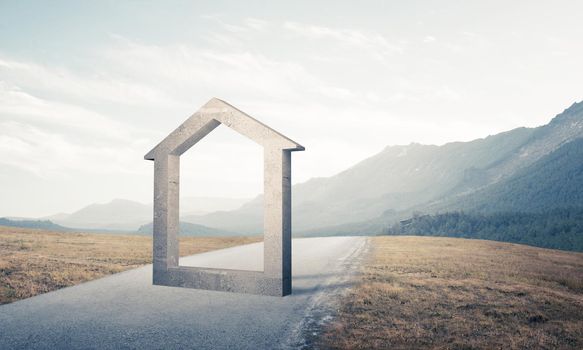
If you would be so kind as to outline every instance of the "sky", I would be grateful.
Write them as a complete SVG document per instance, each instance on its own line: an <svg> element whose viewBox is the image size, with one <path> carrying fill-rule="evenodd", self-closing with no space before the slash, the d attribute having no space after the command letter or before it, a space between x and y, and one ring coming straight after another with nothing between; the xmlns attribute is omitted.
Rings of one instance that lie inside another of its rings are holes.
<svg viewBox="0 0 583 350"><path fill-rule="evenodd" d="M0 1L0 216L37 217L76 210L86 205L124 198L146 203L153 201L153 163L142 159L147 152L212 97L220 97L306 147L306 151L293 153L293 184L313 178L332 176L391 145L415 143L435 144L476 139L521 126L538 127L583 97L583 27L580 22L583 1L293 1L289 2L261 1ZM250 198L262 192L262 147L221 125L181 158L181 196Z"/></svg>

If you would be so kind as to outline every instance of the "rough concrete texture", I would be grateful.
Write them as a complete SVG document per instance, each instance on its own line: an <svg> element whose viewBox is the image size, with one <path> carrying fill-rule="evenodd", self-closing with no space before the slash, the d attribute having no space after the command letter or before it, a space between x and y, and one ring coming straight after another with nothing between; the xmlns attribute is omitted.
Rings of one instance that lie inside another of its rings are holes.
<svg viewBox="0 0 583 350"><path fill-rule="evenodd" d="M0 306L0 349L254 349L295 349L310 348L310 339L334 309L335 296L344 292L351 286L350 271L357 271L359 261L367 247L365 237L325 237L293 240L294 263L293 294L285 298L246 294L215 292L206 290L164 287L152 285L152 265L146 266L86 283ZM209 268L259 270L263 267L263 244L257 243L204 253L181 259L183 265Z"/></svg>
<svg viewBox="0 0 583 350"><path fill-rule="evenodd" d="M154 243L153 284L160 285L281 296L289 295L292 289L291 266L291 152L305 150L302 146L265 125L227 103L214 97L148 153L143 158L154 161ZM263 146L264 150L264 262L263 271L247 271L208 269L180 266L178 250L179 211L180 156L221 124L225 125Z"/></svg>

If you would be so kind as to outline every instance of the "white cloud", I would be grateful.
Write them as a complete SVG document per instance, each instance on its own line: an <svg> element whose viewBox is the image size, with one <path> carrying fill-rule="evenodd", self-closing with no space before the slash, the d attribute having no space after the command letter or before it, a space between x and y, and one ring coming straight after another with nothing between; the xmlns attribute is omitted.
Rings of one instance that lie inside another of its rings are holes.
<svg viewBox="0 0 583 350"><path fill-rule="evenodd" d="M392 43L381 34L373 32L367 32L359 30L342 28L332 28L324 26L306 24L296 22L288 21L283 24L283 28L298 35L314 40L332 40L349 47L363 49L372 54L375 58L383 60L387 57L396 54L400 54L404 51L402 47Z"/></svg>
<svg viewBox="0 0 583 350"><path fill-rule="evenodd" d="M262 30L266 29L269 25L269 22L267 21L255 18L248 18L244 20L244 23L250 28L257 30Z"/></svg>
<svg viewBox="0 0 583 350"><path fill-rule="evenodd" d="M149 106L170 101L155 100L158 94L150 94L153 90L140 90L139 80L124 87L106 78L92 77L57 67L50 67L35 63L18 61L4 57L0 61L0 155L0 165L16 168L42 178L71 178L77 176L77 182L87 175L96 176L103 174L137 174L144 170L140 168L141 156L149 145L149 139L153 133L139 127L122 114L105 114L93 108L92 104L125 109L137 104Z"/></svg>
<svg viewBox="0 0 583 350"><path fill-rule="evenodd" d="M438 100L453 101L458 101L462 99L462 98L461 94L448 86L441 86L428 95L429 98Z"/></svg>
<svg viewBox="0 0 583 350"><path fill-rule="evenodd" d="M223 98L306 146L308 151L294 155L294 182L317 176L328 176L344 169L390 144L416 142L437 143L483 136L514 124L532 125L536 114L538 125L563 106L561 101L578 99L577 46L557 41L548 44L544 60L540 59L540 39L530 42L507 35L516 26L501 28L498 37L475 22L444 29L433 17L418 25L414 19L393 18L393 22L371 23L360 27L349 27L334 17L326 24L301 22L310 20L301 16L286 22L277 17L253 18L227 13L219 16L209 16L201 23L197 13L185 27L171 22L154 36L131 34L111 35L108 42L89 43L73 52L61 52L63 59L56 65L43 61L44 53L16 58L3 48L0 57L0 164L44 177L65 178L82 189L86 182L106 184L83 191L84 201L106 200L112 196L150 199L151 165L141 157L172 129L212 96ZM223 157L233 156L235 166L246 166L253 147L232 149L232 141L218 131L215 139L206 140L212 157L203 152L196 155L203 165L220 168ZM221 171L197 178L198 162L183 181L197 185L207 196L222 185ZM531 103L535 96L545 96L545 109ZM523 70L508 63L507 56L526 65ZM576 41L579 36L555 33L556 37ZM499 118L501 107L514 114ZM20 202L23 213L28 206L23 198ZM254 172L246 170L244 177L253 178ZM239 192L237 196L250 196L254 194ZM125 178L125 184L119 185L119 177ZM568 56L552 56L567 52Z"/></svg>
<svg viewBox="0 0 583 350"><path fill-rule="evenodd" d="M107 49L102 53L112 67L134 77L159 84L181 101L185 101L189 97L184 94L201 95L217 94L221 96L244 96L248 98L285 100L297 102L305 97L306 92L319 93L324 97L329 95L332 90L348 90L340 87L333 87L307 70L303 65L298 62L274 59L262 54L232 49L199 48L186 45L149 45L135 42L128 39L119 39L116 46Z"/></svg>
<svg viewBox="0 0 583 350"><path fill-rule="evenodd" d="M4 155L0 159L0 164L11 166L27 171L43 178L52 177L64 177L69 178L73 174L85 173L99 176L101 174L137 174L135 164L140 160L133 147L133 142L125 146L104 144L96 145L76 142L61 132L53 132L28 124L15 121L0 121L0 154Z"/></svg>
<svg viewBox="0 0 583 350"><path fill-rule="evenodd" d="M69 70L58 66L51 66L35 63L18 61L0 56L0 76L2 80L24 89L37 90L42 90L46 92L53 92L58 95L60 99L71 98L85 101L117 103L116 104L148 106L157 105L166 105L176 103L173 99L152 85L144 85L133 79L124 78L122 74L111 75L105 70L94 71L88 74L73 73Z"/></svg>
<svg viewBox="0 0 583 350"><path fill-rule="evenodd" d="M143 130L137 127L140 120L133 106L124 107L128 114L115 113L116 106L127 104L125 98L115 98L116 90L98 78L57 67L50 67L30 62L21 62L4 57L0 79L10 81L0 85L0 122L17 122L19 126L6 127L0 130L6 148L19 144L27 144L28 154L9 157L3 162L37 174L62 174L67 168L76 172L88 172L95 168L96 173L128 169L144 169L135 165L142 161L141 156L164 135L166 130L172 130L187 114L177 113L145 125ZM344 123L337 120L328 121L328 114L318 113L321 98L342 100L379 99L370 92L362 93L329 84L309 72L299 63L274 59L263 55L239 50L229 51L183 45L163 45L142 44L115 35L114 45L97 53L103 76L123 77L136 86L154 86L161 96L172 96L172 100L158 100L159 105L192 113L199 105L192 100L199 98L202 102L214 95L225 98L238 105L249 106L249 112L259 117L263 116L271 118L265 121L293 137L303 139L307 125L320 129L331 122L339 131ZM98 112L84 101L77 101L67 97L86 94L104 103L113 114ZM32 77L35 73L43 78L33 94ZM42 150L42 143L52 143L56 148L49 150ZM35 142L25 135L32 135L43 142ZM320 163L317 171L321 173L326 166ZM134 95L136 104L144 96ZM270 104L278 105L275 109L265 108ZM69 156L62 156L68 148ZM303 107L297 112L298 105Z"/></svg>
<svg viewBox="0 0 583 350"><path fill-rule="evenodd" d="M201 18L211 21L217 24L223 30L232 34L242 34L253 30L256 31L262 31L267 28L271 24L268 21L256 18L250 17L244 19L238 24L229 23L224 20L224 16L220 15L202 15Z"/></svg>
<svg viewBox="0 0 583 350"><path fill-rule="evenodd" d="M225 98L270 124L306 145L314 153L299 159L300 175L295 179L304 180L315 175L329 175L355 162L388 141L381 135L374 136L356 147L360 135L369 134L371 125L378 129L389 128L395 123L395 113L383 106L396 102L460 98L450 87L408 87L402 92L357 89L336 84L316 72L309 71L300 61L276 59L271 55L234 48L194 46L187 44L158 45L142 43L114 34L112 46L93 52L101 68L98 76L30 62L22 62L0 56L0 79L8 81L0 86L0 121L18 121L20 126L0 131L5 149L27 144L28 155L10 158L4 162L38 174L57 173L62 169L71 169L75 166L75 171L124 172L145 168L140 165L142 154L202 103L212 96ZM383 36L353 30L337 29L286 22L285 29L315 39L331 39L338 44L374 51L382 56L399 52ZM140 120L133 105L166 107L173 113L144 126L150 133L136 127ZM115 111L117 106L128 105L130 115L100 113L84 102L69 98L88 96L110 106L109 110ZM334 145L334 150L347 155L324 164L316 158L330 152L326 145ZM253 30L260 30L272 24L248 18L241 26ZM243 32L232 27L223 26L216 34L225 36L229 41ZM41 144L19 134L27 132L43 142L55 144L55 150L41 150ZM33 78L37 74L42 82L36 86L40 94L33 93ZM226 149L218 147L217 156L229 154ZM403 134L397 140L404 140L408 134ZM22 163L17 159L28 159L28 163ZM32 154L44 154L38 158Z"/></svg>
<svg viewBox="0 0 583 350"><path fill-rule="evenodd" d="M94 111L76 105L46 100L32 95L23 91L17 87L0 82L0 120L12 120L16 119L22 122L37 124L68 131L76 136L89 135L93 138L102 139L126 140L131 138L131 131L135 128L102 115Z"/></svg>

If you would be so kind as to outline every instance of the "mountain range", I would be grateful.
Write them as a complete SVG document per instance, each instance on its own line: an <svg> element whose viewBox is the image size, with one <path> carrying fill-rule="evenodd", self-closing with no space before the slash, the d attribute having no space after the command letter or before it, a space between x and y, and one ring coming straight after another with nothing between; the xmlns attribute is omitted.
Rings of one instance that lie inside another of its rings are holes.
<svg viewBox="0 0 583 350"><path fill-rule="evenodd" d="M153 204L145 204L125 199L115 199L107 203L99 204L92 204L70 214L66 214L62 213L42 218L42 220L49 220L57 224L78 229L100 229L110 231L135 231L152 220L153 210ZM181 215L199 215L222 210L226 211L236 209L249 200L241 198L199 197L183 197L180 201ZM217 230L222 232L225 230Z"/></svg>
<svg viewBox="0 0 583 350"><path fill-rule="evenodd" d="M583 103L575 103L545 125L534 128L520 128L468 142L453 142L441 146L413 144L405 146L389 146L379 153L334 176L313 179L293 187L293 228L295 233L301 235L372 234L381 233L387 225L411 216L415 212L429 213L452 210L491 210L498 206L498 210L527 211L539 207L583 206L583 201L572 192L583 193L579 184L582 176L578 171L578 152L583 131ZM237 210L204 215L183 217L183 220L230 231L261 232L261 219L262 197L258 197ZM558 185L571 194L550 190ZM573 166L567 172L562 162ZM503 197L507 207L498 205ZM520 203L510 198L522 198ZM543 195L552 192L553 197ZM531 191L539 191L537 196Z"/></svg>
<svg viewBox="0 0 583 350"><path fill-rule="evenodd" d="M493 213L498 212L538 212L559 208L583 207L583 102L574 104L553 118L548 124L533 128L519 128L467 142L452 142L441 146L415 144L388 147L376 154L333 176L313 179L293 186L293 232L299 236L353 234L380 234L391 225L419 213L433 214L454 211ZM242 200L202 198L181 199L181 222L197 225L188 228L214 234L236 233L243 234L262 234L263 199L260 195L251 200ZM112 229L148 232L152 214L152 205L118 199L106 204L93 204L71 214L61 214L46 218L57 224L70 227Z"/></svg>

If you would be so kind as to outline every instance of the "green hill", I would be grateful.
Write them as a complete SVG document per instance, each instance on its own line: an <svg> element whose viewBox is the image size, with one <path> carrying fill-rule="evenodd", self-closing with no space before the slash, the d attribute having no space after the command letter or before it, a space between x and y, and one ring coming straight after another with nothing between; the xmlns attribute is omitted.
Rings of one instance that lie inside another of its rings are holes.
<svg viewBox="0 0 583 350"><path fill-rule="evenodd" d="M27 228L39 229L57 231L72 231L71 228L66 227L56 224L49 220L14 220L6 218L0 218L0 226L14 227Z"/></svg>

